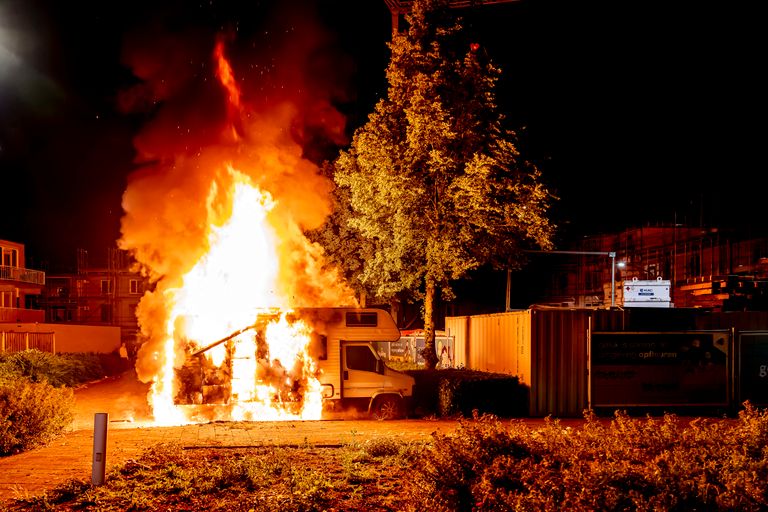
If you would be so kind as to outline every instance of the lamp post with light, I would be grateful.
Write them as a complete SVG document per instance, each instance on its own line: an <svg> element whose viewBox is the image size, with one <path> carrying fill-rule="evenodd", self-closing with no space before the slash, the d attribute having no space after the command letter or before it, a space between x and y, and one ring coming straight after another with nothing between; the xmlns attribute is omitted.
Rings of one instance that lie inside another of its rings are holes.
<svg viewBox="0 0 768 512"><path fill-rule="evenodd" d="M574 251L562 250L544 251L530 250L524 252L531 253L562 254L587 255L591 255L608 256L611 260L611 308L615 308L615 272L617 263L616 262L616 252L614 251L607 252L595 251ZM623 268L624 264L623 262L618 262L620 268ZM508 275L508 284L507 288L509 293L510 284L509 283L509 272Z"/></svg>

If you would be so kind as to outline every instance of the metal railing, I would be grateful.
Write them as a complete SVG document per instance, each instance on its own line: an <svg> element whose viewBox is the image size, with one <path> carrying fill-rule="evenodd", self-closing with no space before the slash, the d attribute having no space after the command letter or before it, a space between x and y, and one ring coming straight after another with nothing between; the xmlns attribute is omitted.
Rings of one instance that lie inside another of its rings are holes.
<svg viewBox="0 0 768 512"><path fill-rule="evenodd" d="M55 353L55 332L0 332L0 352L18 352L26 350L34 349L45 352Z"/></svg>
<svg viewBox="0 0 768 512"><path fill-rule="evenodd" d="M0 265L0 280L10 280L41 285L45 285L45 272L34 270L18 267L4 265Z"/></svg>

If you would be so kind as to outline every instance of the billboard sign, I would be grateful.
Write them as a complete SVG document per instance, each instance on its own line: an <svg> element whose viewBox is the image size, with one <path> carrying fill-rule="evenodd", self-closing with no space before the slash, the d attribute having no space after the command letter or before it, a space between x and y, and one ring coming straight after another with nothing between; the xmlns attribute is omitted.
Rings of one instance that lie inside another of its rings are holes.
<svg viewBox="0 0 768 512"><path fill-rule="evenodd" d="M590 351L591 367L591 407L612 406L640 406L729 405L729 361L730 331L639 332L596 332L591 335Z"/></svg>
<svg viewBox="0 0 768 512"><path fill-rule="evenodd" d="M425 345L425 339L422 331L405 331L398 341L390 342L378 342L377 349L381 357L389 361L409 363L415 363L419 365L424 365L425 363L422 351ZM438 357L438 368L451 368L455 367L454 358L454 337L445 335L440 332L435 336L435 350Z"/></svg>

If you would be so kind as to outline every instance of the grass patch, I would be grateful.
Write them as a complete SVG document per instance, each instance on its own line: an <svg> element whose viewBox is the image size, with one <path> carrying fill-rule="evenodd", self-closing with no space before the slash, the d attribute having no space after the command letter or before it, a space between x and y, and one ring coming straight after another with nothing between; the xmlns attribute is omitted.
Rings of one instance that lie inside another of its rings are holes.
<svg viewBox="0 0 768 512"><path fill-rule="evenodd" d="M461 420L460 428L453 434L435 433L428 442L403 441L390 437L354 440L335 449L303 445L293 448L204 449L186 450L174 444L159 445L108 474L105 485L95 487L73 480L43 495L14 501L8 510L106 510L383 511L628 510L646 511L671 510L749 511L768 510L768 413L747 405L737 419L698 419L686 424L671 414L660 418L634 419L619 411L610 421L586 412L583 427L570 428L553 419L534 429L520 420L502 420L489 414Z"/></svg>

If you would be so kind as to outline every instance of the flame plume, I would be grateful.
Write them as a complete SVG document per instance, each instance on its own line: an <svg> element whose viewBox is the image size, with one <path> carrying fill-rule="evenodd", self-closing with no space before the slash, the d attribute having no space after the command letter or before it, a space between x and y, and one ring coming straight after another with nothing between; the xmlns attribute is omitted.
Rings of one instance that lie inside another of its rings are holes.
<svg viewBox="0 0 768 512"><path fill-rule="evenodd" d="M163 145L164 113L136 139L141 157L152 162L132 175L124 196L121 247L130 250L155 286L141 299L137 314L145 341L139 350L136 368L140 380L152 383L149 400L157 424L180 424L203 419L261 420L319 419L322 406L316 363L310 353L311 328L291 311L297 307L356 305L354 295L324 263L321 247L307 241L303 230L319 226L330 212L328 194L331 184L319 174L317 166L302 157L302 149L291 137L291 124L299 114L297 103L283 99L260 111L249 105L219 39L212 52L225 115L198 132L205 134L193 142Z"/></svg>

